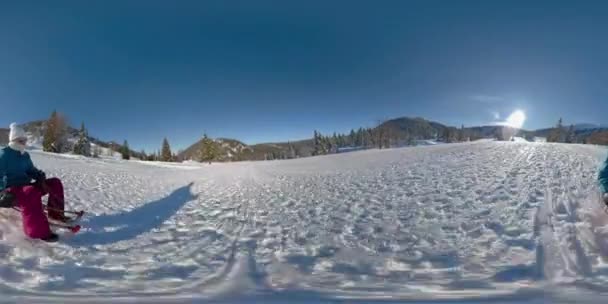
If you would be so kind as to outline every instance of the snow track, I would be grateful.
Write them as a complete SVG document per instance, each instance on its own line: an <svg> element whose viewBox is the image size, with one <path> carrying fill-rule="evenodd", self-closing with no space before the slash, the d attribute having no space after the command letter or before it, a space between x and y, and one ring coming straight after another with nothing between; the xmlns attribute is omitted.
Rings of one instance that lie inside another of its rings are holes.
<svg viewBox="0 0 608 304"><path fill-rule="evenodd" d="M83 221L83 232L53 245L27 239L22 235L18 214L9 210L0 210L0 291L6 300L73 302L102 302L138 299L145 302L191 302L196 300L278 302L318 301L347 298L353 301L456 300L555 301L577 295L576 300L593 299L608 289L608 217L600 207L595 171L607 151L593 146L499 142L472 143L361 152L287 161L201 165L160 165L110 160L78 159L33 152L34 162L49 175L63 178L69 207L90 211Z"/></svg>

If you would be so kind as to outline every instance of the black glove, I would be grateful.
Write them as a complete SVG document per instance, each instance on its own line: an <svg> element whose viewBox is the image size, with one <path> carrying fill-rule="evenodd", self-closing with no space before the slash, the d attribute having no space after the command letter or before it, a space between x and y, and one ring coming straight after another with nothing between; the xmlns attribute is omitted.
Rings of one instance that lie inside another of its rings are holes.
<svg viewBox="0 0 608 304"><path fill-rule="evenodd" d="M49 191L48 187L46 183L46 178L44 178L36 181L35 186L44 194L49 193Z"/></svg>
<svg viewBox="0 0 608 304"><path fill-rule="evenodd" d="M40 189L42 190L43 185L46 180L46 176L44 172L40 170L35 170L37 171L31 172L30 177L35 181L34 184L35 185Z"/></svg>
<svg viewBox="0 0 608 304"><path fill-rule="evenodd" d="M46 176L44 172L40 170L39 170L34 173L33 178L36 182L37 183L45 182L46 180Z"/></svg>
<svg viewBox="0 0 608 304"><path fill-rule="evenodd" d="M0 208L11 208L15 206L15 195L14 195L11 193L5 191L1 191L0 194Z"/></svg>

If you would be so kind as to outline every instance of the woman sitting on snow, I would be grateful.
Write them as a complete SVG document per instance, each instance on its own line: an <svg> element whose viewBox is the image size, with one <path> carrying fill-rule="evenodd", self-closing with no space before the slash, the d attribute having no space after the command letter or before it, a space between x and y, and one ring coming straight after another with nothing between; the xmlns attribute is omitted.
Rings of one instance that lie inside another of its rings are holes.
<svg viewBox="0 0 608 304"><path fill-rule="evenodd" d="M23 129L14 123L10 125L9 146L0 150L0 207L19 207L22 215L23 228L26 235L32 238L52 242L57 241L58 236L50 230L50 226L42 205L42 196L49 194L48 201L48 216L52 219L65 222L67 218L63 215L64 205L64 196L62 182L56 178L47 179L44 172L34 166L29 155L25 150L27 139Z"/></svg>
<svg viewBox="0 0 608 304"><path fill-rule="evenodd" d="M598 179L600 188L602 195L603 202L608 206L608 157L604 162L599 172Z"/></svg>

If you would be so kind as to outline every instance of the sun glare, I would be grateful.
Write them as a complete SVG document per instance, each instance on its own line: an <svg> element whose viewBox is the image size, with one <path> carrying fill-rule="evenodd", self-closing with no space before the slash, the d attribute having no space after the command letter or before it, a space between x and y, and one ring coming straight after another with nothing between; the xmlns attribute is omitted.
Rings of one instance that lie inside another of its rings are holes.
<svg viewBox="0 0 608 304"><path fill-rule="evenodd" d="M521 110L516 110L508 117L506 121L506 125L515 128L522 128L525 122L526 118L526 117L525 113Z"/></svg>

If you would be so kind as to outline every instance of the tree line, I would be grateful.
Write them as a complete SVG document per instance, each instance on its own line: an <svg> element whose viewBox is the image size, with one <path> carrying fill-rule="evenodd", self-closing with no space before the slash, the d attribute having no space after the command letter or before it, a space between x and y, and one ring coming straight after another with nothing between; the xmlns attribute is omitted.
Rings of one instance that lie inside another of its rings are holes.
<svg viewBox="0 0 608 304"><path fill-rule="evenodd" d="M551 131L547 137L547 142L564 143L583 143L583 139L577 136L575 130L574 125L571 124L567 130L564 126L562 118L559 119L556 125Z"/></svg>
<svg viewBox="0 0 608 304"><path fill-rule="evenodd" d="M314 129L312 140L294 144L287 142L256 150L256 154L267 149L262 155L264 160L289 159L310 156L338 153L343 150L353 150L377 148L381 149L416 145L419 140L433 140L449 143L470 141L490 136L500 140L510 140L518 133L531 141L538 131L531 132L504 127L497 127L494 134L487 134L487 127L465 128L463 124L460 128L448 127L431 123L422 119L386 121L373 128L365 128L351 129L349 133L342 134L335 132L328 136ZM125 139L122 145L113 142L105 143L90 136L83 121L78 131L69 128L65 117L54 110L46 123L43 136L43 151L61 153L70 152L88 157L113 156L118 152L124 160L135 158L150 161L181 162L182 152L174 153L167 138L164 138L159 149L149 154L144 151L136 152L131 150ZM608 144L608 135L606 131L591 131L587 133L577 132L574 126L565 127L561 117L554 128L548 130L547 141L563 143L593 143ZM189 158L202 162L223 161L226 157L220 143L205 134ZM232 160L246 160L248 155L238 152L232 156ZM71 143L68 139L70 134L77 139Z"/></svg>
<svg viewBox="0 0 608 304"><path fill-rule="evenodd" d="M589 129L577 131L574 125L572 124L568 127L564 126L562 118L560 118L555 127L551 129L547 138L547 142L564 143L608 145L608 132L605 128L593 129Z"/></svg>
<svg viewBox="0 0 608 304"><path fill-rule="evenodd" d="M312 155L321 155L337 153L342 149L368 149L375 148L382 149L396 147L416 145L418 140L435 140L448 143L461 142L479 139L482 137L480 133L472 130L466 129L463 124L460 129L452 127L447 127L436 129L426 126L418 126L407 129L400 129L380 125L375 128L367 128L351 129L350 133L346 134L333 133L333 135L323 135L319 131L315 130L313 134L313 150Z"/></svg>
<svg viewBox="0 0 608 304"><path fill-rule="evenodd" d="M72 145L68 139L70 132L66 117L54 110L49 119L45 122L46 126L43 136L43 151L54 153L61 153L72 152L73 154L96 158L102 156L104 147L106 156L114 156L116 152L120 154L122 159L128 160L133 157L149 161L160 161L171 162L180 160L177 154L173 153L166 137L164 139L158 152L148 154L144 151L139 152L135 152L131 150L126 139L122 145L114 143L106 143L96 140L92 142L84 122L81 123L81 127L77 132L77 139Z"/></svg>

